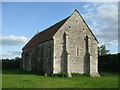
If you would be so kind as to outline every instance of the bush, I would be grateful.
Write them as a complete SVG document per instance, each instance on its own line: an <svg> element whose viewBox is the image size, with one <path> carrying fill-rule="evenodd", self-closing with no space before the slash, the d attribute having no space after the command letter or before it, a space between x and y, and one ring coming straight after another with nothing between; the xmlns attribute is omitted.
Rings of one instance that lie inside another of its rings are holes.
<svg viewBox="0 0 120 90"><path fill-rule="evenodd" d="M50 76L57 77L67 77L68 75L68 74L63 72L61 73L53 74Z"/></svg>
<svg viewBox="0 0 120 90"><path fill-rule="evenodd" d="M68 73L61 72L63 73L52 74L49 76L56 77L68 77ZM72 77L85 76L89 76L89 74L83 74L75 73L71 73Z"/></svg>
<svg viewBox="0 0 120 90"><path fill-rule="evenodd" d="M83 76L90 76L89 73L85 73L81 74L77 73L71 73L72 77Z"/></svg>

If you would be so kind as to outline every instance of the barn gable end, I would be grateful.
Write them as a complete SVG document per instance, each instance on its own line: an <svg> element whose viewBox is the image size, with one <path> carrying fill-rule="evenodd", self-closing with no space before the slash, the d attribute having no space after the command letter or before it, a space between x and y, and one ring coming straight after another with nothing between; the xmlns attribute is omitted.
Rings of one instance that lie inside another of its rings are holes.
<svg viewBox="0 0 120 90"><path fill-rule="evenodd" d="M78 74L88 73L92 76L99 76L98 69L98 42L96 38L84 20L80 14L76 9L73 14L70 16L52 26L45 30L35 35L23 48L23 69L25 69L31 71L33 70L38 72L42 71L45 75L50 74L60 73L63 72L68 73L69 76L72 76L69 74L74 73L80 73Z"/></svg>

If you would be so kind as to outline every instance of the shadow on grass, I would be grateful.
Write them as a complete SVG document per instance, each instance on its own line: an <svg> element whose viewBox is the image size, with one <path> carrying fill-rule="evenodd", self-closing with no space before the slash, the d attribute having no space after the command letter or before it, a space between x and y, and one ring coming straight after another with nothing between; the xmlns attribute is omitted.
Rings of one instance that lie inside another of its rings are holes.
<svg viewBox="0 0 120 90"><path fill-rule="evenodd" d="M3 69L2 72L2 74L19 74L30 75L34 75L45 76L39 73L32 72L24 71L20 69ZM116 72L99 72L100 76L102 77L106 77L115 76L113 75L118 76L118 73Z"/></svg>
<svg viewBox="0 0 120 90"><path fill-rule="evenodd" d="M20 69L3 69L2 72L2 74L21 74L28 75L33 74L34 75L38 75L43 76L39 73L31 72L27 71L24 71Z"/></svg>
<svg viewBox="0 0 120 90"><path fill-rule="evenodd" d="M119 72L107 72L103 71L105 72L99 72L100 76L103 77L108 77L116 75L117 77L118 73Z"/></svg>

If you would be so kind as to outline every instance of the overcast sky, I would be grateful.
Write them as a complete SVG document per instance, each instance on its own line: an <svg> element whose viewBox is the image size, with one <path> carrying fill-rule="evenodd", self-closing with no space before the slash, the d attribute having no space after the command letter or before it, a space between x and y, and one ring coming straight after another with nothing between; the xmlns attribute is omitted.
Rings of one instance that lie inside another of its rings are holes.
<svg viewBox="0 0 120 90"><path fill-rule="evenodd" d="M64 2L63 3L57 2L59 3L51 2L45 2L47 3L39 2L14 2L3 2L2 5L2 36L0 36L0 41L2 41L1 46L2 44L2 49L0 49L0 54L2 57L3 58L14 58L18 56L21 57L21 50L24 45L32 38L37 31L41 31L56 23L65 18L69 16L73 13L75 9L79 9L78 10L87 23L98 40L99 41L99 45L105 44L108 50L110 50L110 53L117 53L118 51L118 8L117 3L111 3L105 2L107 3L103 3L97 2L99 3L91 2L74 2L76 3L70 2L72 3Z"/></svg>

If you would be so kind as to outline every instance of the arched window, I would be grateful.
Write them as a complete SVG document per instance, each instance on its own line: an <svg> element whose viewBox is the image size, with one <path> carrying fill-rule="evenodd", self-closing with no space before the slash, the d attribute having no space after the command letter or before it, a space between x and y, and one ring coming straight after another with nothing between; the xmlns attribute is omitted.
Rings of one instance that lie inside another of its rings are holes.
<svg viewBox="0 0 120 90"><path fill-rule="evenodd" d="M88 36L85 37L85 42L86 52L89 52L89 48L88 41Z"/></svg>

